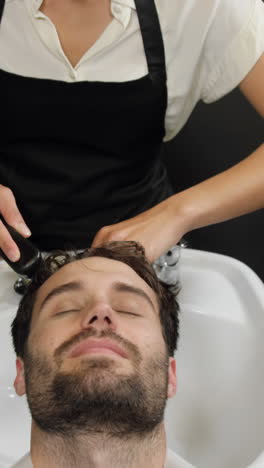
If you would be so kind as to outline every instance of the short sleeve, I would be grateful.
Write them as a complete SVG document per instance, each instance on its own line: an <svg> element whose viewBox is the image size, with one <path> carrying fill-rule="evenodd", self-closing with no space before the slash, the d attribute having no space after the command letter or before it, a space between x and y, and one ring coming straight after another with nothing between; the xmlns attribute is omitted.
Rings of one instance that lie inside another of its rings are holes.
<svg viewBox="0 0 264 468"><path fill-rule="evenodd" d="M202 89L201 98L206 103L210 103L219 99L237 87L253 67L264 52L264 4L262 0L219 0L211 19L211 21L204 46L204 53L203 62L205 82Z"/></svg>

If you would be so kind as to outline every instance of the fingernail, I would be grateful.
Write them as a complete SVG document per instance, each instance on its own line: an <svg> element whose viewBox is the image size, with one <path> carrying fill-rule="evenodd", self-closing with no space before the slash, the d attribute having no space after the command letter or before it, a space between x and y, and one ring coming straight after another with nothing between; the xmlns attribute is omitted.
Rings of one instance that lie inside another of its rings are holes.
<svg viewBox="0 0 264 468"><path fill-rule="evenodd" d="M15 262L19 260L20 256L20 255L19 251L15 250L10 250L8 253L8 258L13 262Z"/></svg>
<svg viewBox="0 0 264 468"><path fill-rule="evenodd" d="M19 223L17 226L17 229L23 234L27 236L30 236L31 234L31 232L27 226L23 223Z"/></svg>

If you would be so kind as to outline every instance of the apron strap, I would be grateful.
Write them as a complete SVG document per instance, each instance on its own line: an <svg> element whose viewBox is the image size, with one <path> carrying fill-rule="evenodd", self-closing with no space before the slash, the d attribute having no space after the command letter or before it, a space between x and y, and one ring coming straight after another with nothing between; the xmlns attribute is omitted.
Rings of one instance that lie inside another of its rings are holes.
<svg viewBox="0 0 264 468"><path fill-rule="evenodd" d="M2 17L5 4L5 0L0 0L0 24L1 22Z"/></svg>
<svg viewBox="0 0 264 468"><path fill-rule="evenodd" d="M152 80L159 83L163 82L166 87L167 74L166 70L165 53L160 23L157 11L155 4L155 0L134 0L136 7L146 56L150 75Z"/></svg>

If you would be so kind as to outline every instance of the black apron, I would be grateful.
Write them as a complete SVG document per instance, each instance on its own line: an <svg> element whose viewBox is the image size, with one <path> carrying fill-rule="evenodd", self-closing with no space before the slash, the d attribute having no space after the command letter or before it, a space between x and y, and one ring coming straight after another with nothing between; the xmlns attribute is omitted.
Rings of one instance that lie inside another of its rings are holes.
<svg viewBox="0 0 264 468"><path fill-rule="evenodd" d="M100 227L128 219L152 207L172 194L166 171L160 157L165 130L164 126L167 97L165 56L161 31L154 0L135 0L148 66L148 76L126 82L92 82L86 81L69 83L62 81L26 77L0 70L1 133L0 140L0 183L10 188L14 193L19 209L32 232L31 239L40 250L47 251L58 248L67 250L88 248ZM0 0L0 22L2 17L5 0Z"/></svg>

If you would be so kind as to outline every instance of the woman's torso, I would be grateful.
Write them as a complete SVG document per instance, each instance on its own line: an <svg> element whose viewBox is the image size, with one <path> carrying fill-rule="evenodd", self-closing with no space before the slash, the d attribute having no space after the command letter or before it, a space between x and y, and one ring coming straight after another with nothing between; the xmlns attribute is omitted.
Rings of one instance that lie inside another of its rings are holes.
<svg viewBox="0 0 264 468"><path fill-rule="evenodd" d="M137 0L140 24L144 32L142 36L149 72L141 78L124 82L82 80L75 83L21 75L0 70L2 113L0 117L2 132L0 168L1 183L12 189L20 209L33 234L32 239L42 250L49 250L55 248L82 248L91 242L95 234L102 226L115 223L136 215L161 201L172 193L166 177L166 171L159 158L164 132L164 121L167 103L166 74L162 36L154 3ZM53 23L53 33L58 34Z"/></svg>

